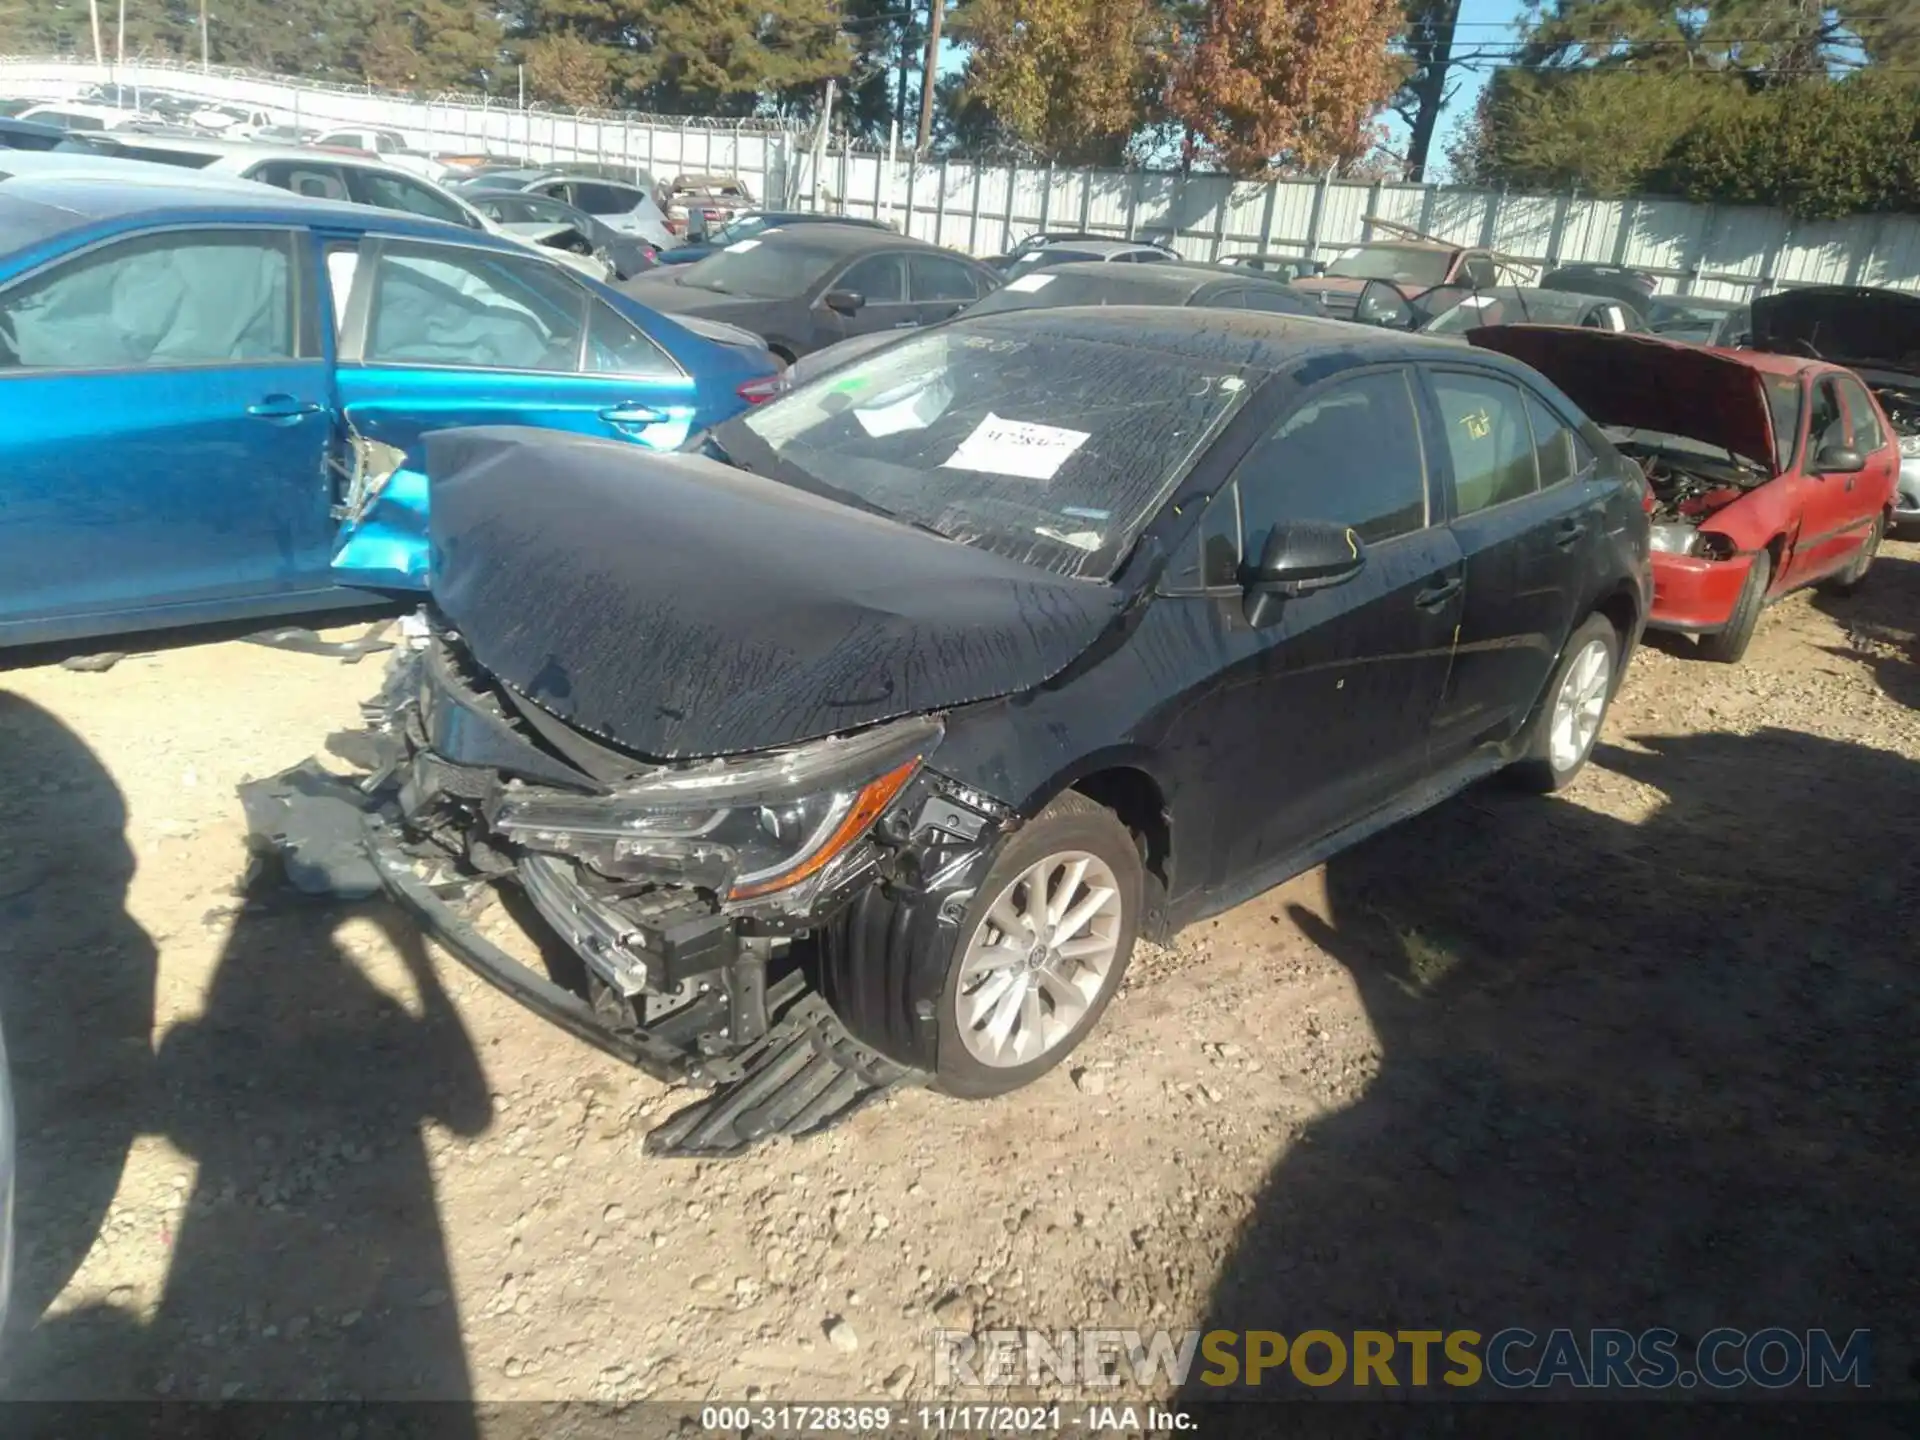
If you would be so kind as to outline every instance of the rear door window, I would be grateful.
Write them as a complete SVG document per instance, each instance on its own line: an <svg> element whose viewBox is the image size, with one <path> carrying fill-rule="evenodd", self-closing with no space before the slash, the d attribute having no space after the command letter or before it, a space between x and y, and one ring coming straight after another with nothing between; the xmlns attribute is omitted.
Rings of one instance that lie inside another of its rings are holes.
<svg viewBox="0 0 1920 1440"><path fill-rule="evenodd" d="M1540 488L1545 489L1571 479L1580 467L1575 448L1576 438L1571 429L1538 398L1528 392L1525 397L1525 406L1531 431Z"/></svg>
<svg viewBox="0 0 1920 1440"><path fill-rule="evenodd" d="M1440 369L1431 376L1445 444L1452 466L1456 514L1462 517L1534 493L1539 479L1534 456L1534 444L1521 393L1513 383L1491 375Z"/></svg>
<svg viewBox="0 0 1920 1440"><path fill-rule="evenodd" d="M937 255L914 255L909 258L908 272L914 302L971 301L978 297L978 289L972 271L960 261Z"/></svg>
<svg viewBox="0 0 1920 1440"><path fill-rule="evenodd" d="M366 363L549 372L579 371L590 297L560 269L537 260L459 246L388 241L378 250L363 356Z"/></svg>

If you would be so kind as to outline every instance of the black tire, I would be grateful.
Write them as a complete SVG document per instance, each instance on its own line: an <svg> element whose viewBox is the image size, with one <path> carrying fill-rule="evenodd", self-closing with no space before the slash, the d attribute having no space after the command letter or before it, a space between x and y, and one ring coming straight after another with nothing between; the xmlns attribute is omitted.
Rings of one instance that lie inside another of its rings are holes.
<svg viewBox="0 0 1920 1440"><path fill-rule="evenodd" d="M1887 518L1884 512L1876 515L1869 533L1849 565L1822 586L1833 593L1845 596L1854 594L1864 583L1877 555L1887 530Z"/></svg>
<svg viewBox="0 0 1920 1440"><path fill-rule="evenodd" d="M1570 637L1531 720L1524 756L1510 767L1508 777L1521 788L1543 794L1562 790L1582 772L1604 727L1608 709L1619 682L1620 636L1605 615L1591 615ZM1555 756L1553 738L1557 702L1574 672L1595 643L1603 645L1606 659L1605 688L1601 711L1592 733L1569 763Z"/></svg>
<svg viewBox="0 0 1920 1440"><path fill-rule="evenodd" d="M938 1035L935 1089L959 1098L982 1099L1005 1094L1029 1084L1064 1060L1096 1025L1123 978L1138 932L1144 897L1144 868L1136 839L1112 811L1071 790L1056 798L1037 818L1008 837L976 891L954 947L938 1007ZM1100 989L1069 1032L1045 1052L1024 1064L1004 1066L989 1065L972 1055L960 1032L958 1001L964 957L995 900L1030 867L1062 851L1082 851L1100 858L1113 873L1120 893L1121 911L1116 952Z"/></svg>
<svg viewBox="0 0 1920 1440"><path fill-rule="evenodd" d="M1729 664L1739 663L1747 651L1766 603L1766 595L1771 579L1773 566L1771 552L1762 549L1754 555L1747 578L1727 626L1719 632L1701 637L1698 649L1701 657L1714 662Z"/></svg>

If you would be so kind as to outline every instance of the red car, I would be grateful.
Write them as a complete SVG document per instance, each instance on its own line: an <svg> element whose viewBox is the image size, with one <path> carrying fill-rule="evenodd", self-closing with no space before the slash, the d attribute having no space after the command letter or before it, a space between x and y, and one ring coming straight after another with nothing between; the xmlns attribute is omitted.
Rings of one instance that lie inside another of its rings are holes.
<svg viewBox="0 0 1920 1440"><path fill-rule="evenodd" d="M1518 358L1548 377L1641 466L1648 478L1655 590L1648 627L1698 635L1705 657L1730 663L1743 657L1765 605L1818 580L1848 592L1864 579L1891 518L1900 463L1897 435L1876 399L1853 371L1821 360L1691 345L1643 335L1561 327L1515 325L1469 331L1470 343Z"/></svg>

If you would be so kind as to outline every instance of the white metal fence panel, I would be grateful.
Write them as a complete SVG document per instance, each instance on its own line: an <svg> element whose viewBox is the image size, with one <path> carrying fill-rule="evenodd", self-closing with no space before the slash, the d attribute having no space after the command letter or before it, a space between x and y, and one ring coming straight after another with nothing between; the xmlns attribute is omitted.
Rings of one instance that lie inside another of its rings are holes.
<svg viewBox="0 0 1920 1440"><path fill-rule="evenodd" d="M817 192L826 208L892 222L905 233L979 255L998 253L1037 229L1083 230L1119 238L1167 238L1186 257L1203 261L1246 250L1300 251L1324 257L1375 234L1371 216L1465 243L1484 243L1538 265L1587 261L1638 266L1661 275L1665 288L1737 299L1784 285L1831 283L1876 285L1920 291L1920 215L1868 216L1833 222L1804 222L1766 208L1705 206L1652 197L1609 202L1576 195L1501 194L1446 187L1302 180L1254 184L1220 176L943 162L924 164L834 146L819 164L807 137L782 126L522 110L467 97L418 98L145 60L113 70L70 59L0 58L0 93L60 99L103 80L265 107L287 122L323 126L381 124L428 148L484 148L542 163L588 160L638 164L662 179L691 170L734 173L767 205L810 204Z"/></svg>

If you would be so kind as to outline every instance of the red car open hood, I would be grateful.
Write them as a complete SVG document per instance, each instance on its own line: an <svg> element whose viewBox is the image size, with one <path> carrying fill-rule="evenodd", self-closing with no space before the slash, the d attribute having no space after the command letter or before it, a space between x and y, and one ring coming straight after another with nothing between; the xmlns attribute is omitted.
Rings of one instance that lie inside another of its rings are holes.
<svg viewBox="0 0 1920 1440"><path fill-rule="evenodd" d="M1543 373L1599 425L1640 429L1687 437L1766 464L1771 473L1779 472L1773 428L1761 373L1731 354L1647 335L1568 326L1508 325L1475 328L1465 335L1471 344L1511 356Z"/></svg>

